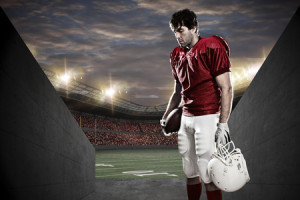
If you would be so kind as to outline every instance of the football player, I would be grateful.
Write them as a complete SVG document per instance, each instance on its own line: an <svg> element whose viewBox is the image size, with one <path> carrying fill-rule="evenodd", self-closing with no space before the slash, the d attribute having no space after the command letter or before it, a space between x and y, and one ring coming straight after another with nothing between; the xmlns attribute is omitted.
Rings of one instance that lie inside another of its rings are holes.
<svg viewBox="0 0 300 200"><path fill-rule="evenodd" d="M190 200L199 199L202 191L201 182L204 182L208 200L218 200L222 199L222 192L212 182L211 178L208 173L208 163L215 149L217 144L225 144L230 141L229 130L227 123L231 110L233 97L230 76L229 48L227 42L219 36L213 36L202 38L198 33L198 23L197 18L194 12L188 9L184 9L173 14L170 23L170 28L174 33L179 46L174 49L170 55L170 59L172 71L174 78L174 91L170 98L169 103L161 121L163 127L168 114L180 104L183 99L183 111L180 128L178 132L178 149L182 157L183 165L183 170L187 178L187 193Z"/></svg>

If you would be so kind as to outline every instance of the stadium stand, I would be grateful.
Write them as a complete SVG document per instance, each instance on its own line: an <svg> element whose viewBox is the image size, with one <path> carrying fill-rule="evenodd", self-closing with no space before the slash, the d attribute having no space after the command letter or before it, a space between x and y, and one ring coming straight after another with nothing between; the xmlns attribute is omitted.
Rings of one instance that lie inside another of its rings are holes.
<svg viewBox="0 0 300 200"><path fill-rule="evenodd" d="M127 132L136 133L141 133L141 131L137 123L136 122L126 121L119 121L118 123L122 128L124 130Z"/></svg>
<svg viewBox="0 0 300 200"><path fill-rule="evenodd" d="M148 123L140 122L139 124L142 130L142 132L147 133L157 133L161 131L161 128L159 123Z"/></svg>
<svg viewBox="0 0 300 200"><path fill-rule="evenodd" d="M99 127L103 127L103 128L111 131L115 131L120 132L124 130L117 124L110 120L104 118L98 117L95 118L96 126Z"/></svg>
<svg viewBox="0 0 300 200"><path fill-rule="evenodd" d="M95 146L103 145L104 146L160 146L164 145L171 146L177 146L177 134L170 137L166 137L162 134L160 126L159 121L147 120L129 120L113 118L105 116L94 115L87 113L72 111L72 114L83 131L88 138L91 143Z"/></svg>

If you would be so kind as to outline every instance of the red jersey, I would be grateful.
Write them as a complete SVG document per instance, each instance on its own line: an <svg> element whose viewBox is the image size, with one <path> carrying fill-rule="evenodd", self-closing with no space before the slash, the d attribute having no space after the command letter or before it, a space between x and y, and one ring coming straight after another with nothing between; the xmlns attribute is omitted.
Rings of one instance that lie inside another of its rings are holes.
<svg viewBox="0 0 300 200"><path fill-rule="evenodd" d="M176 81L182 85L183 90L181 93L184 101L183 112L184 116L197 116L210 114L214 114L220 112L221 98L221 93L216 82L215 77L225 72L230 72L229 49L227 42L219 36L212 36L205 38L199 38L199 40L191 50L186 49L179 46L173 50L170 56L171 60L172 73Z"/></svg>

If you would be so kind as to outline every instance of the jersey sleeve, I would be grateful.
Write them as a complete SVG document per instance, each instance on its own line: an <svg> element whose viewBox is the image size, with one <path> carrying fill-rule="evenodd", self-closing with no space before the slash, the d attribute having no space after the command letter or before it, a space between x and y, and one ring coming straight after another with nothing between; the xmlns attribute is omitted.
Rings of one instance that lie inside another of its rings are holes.
<svg viewBox="0 0 300 200"><path fill-rule="evenodd" d="M172 71L172 76L173 74L174 80L178 83L180 83L176 72L175 69L174 59L173 55L174 51L172 53L171 51L170 58L170 63Z"/></svg>
<svg viewBox="0 0 300 200"><path fill-rule="evenodd" d="M226 72L230 72L230 68L231 66L229 58L229 47L226 41L219 37L216 36L215 35L209 44L208 46L207 44L208 52L209 62L211 74L214 76L217 76L221 74Z"/></svg>

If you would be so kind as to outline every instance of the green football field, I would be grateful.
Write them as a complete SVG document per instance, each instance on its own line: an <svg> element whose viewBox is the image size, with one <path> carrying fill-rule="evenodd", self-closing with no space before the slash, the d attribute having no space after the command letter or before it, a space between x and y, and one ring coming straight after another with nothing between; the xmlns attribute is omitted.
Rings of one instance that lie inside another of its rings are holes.
<svg viewBox="0 0 300 200"><path fill-rule="evenodd" d="M133 178L183 178L185 177L182 170L182 161L177 149L150 149L152 150L144 149L138 149L136 150L102 150L96 151L96 163L95 172L96 178L112 178L116 179Z"/></svg>

